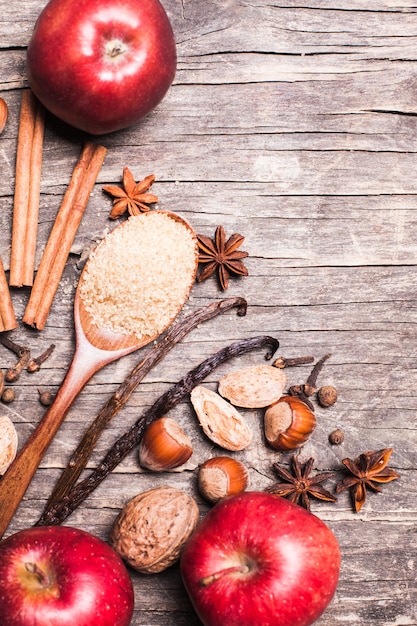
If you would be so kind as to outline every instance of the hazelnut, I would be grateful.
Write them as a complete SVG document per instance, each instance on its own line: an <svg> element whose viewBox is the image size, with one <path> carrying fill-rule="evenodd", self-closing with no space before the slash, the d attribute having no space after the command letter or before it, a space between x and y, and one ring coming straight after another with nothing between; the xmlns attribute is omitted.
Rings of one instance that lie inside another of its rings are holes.
<svg viewBox="0 0 417 626"><path fill-rule="evenodd" d="M316 417L310 407L302 400L296 396L284 396L266 409L264 417L264 424L265 436L269 444L274 448L283 451L287 451L299 448L305 443L315 428L316 424Z"/></svg>
<svg viewBox="0 0 417 626"><path fill-rule="evenodd" d="M199 510L195 499L181 490L166 485L149 490L138 495L129 501L117 517L111 530L110 543L123 560L139 572L147 574L161 572L177 561L180 557L184 545L196 527L199 520Z"/></svg>
<svg viewBox="0 0 417 626"><path fill-rule="evenodd" d="M338 393L335 387L330 385L327 385L320 388L317 393L317 398L319 403L322 407L326 408L332 405L337 401Z"/></svg>
<svg viewBox="0 0 417 626"><path fill-rule="evenodd" d="M207 460L200 466L198 476L198 487L202 496L211 503L215 503L224 497L244 491L248 484L248 472L244 464L233 458L225 456L218 456Z"/></svg>
<svg viewBox="0 0 417 626"><path fill-rule="evenodd" d="M0 98L0 133L2 133L6 124L8 117L8 108L7 104L3 98Z"/></svg>
<svg viewBox="0 0 417 626"><path fill-rule="evenodd" d="M191 440L179 424L173 419L169 417L163 417L152 422L145 432L139 447L139 461L141 466L146 469L154 471L163 471L179 467L189 459L193 452Z"/></svg>

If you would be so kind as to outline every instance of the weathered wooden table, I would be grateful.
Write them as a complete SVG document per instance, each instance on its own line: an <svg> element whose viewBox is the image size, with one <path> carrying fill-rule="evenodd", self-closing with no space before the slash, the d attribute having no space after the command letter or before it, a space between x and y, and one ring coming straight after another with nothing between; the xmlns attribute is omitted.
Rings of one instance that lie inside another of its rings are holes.
<svg viewBox="0 0 417 626"><path fill-rule="evenodd" d="M178 43L178 72L167 98L146 120L130 130L99 138L109 151L75 241L45 330L38 332L20 323L30 289L11 290L20 327L9 334L16 341L29 345L34 356L54 342L55 351L37 374L24 373L15 385L16 401L0 409L14 420L22 444L43 415L38 388L56 392L69 365L74 346L72 303L80 269L90 248L114 223L107 219L111 204L101 185L119 182L124 165L130 167L137 179L154 172L160 208L174 210L189 219L198 233L212 236L220 223L228 235L238 232L246 236L242 249L249 251L247 278L233 279L224 295L213 278L194 286L184 313L225 296L243 296L249 303L244 319L231 312L195 329L145 379L101 439L89 467L94 467L110 444L171 384L209 355L234 340L264 333L280 339L280 353L288 356L332 354L319 381L337 386L339 401L330 409L317 408L318 427L299 455L303 461L313 455L316 470L335 470L339 479L341 460L365 451L394 447L390 465L400 473L401 479L383 487L383 494L370 494L358 515L344 492L335 504L313 501L312 510L332 528L340 541L343 561L339 586L334 600L318 623L322 626L350 625L401 626L417 624L416 559L417 542L416 349L417 178L415 172L417 89L417 4L411 0L323 0L300 2L164 0ZM0 253L8 269L14 186L14 168L21 89L26 86L25 51L32 29L45 0L23 0L18 3L3 2L0 24L0 94L9 106L9 120L0 140ZM196 468L203 460L219 452L202 434L187 400L172 412L194 439L194 453L184 470L157 475L141 471L133 452L66 522L107 539L113 520L128 499L152 486L171 484L197 495L203 516L208 507L196 493ZM72 406L6 534L33 525L61 471L88 424L147 349L110 365L94 376ZM45 135L38 248L38 262L85 136L48 117ZM163 626L199 624L181 584L178 565L161 574L143 577L132 572L136 598L134 625ZM272 462L289 460L264 446L260 411L245 412L256 433L250 449L235 455L249 465L251 489L263 489L274 481ZM310 365L288 370L289 383L305 382ZM338 426L346 435L342 446L330 446L327 435ZM4 371L16 358L0 345L0 366ZM263 362L260 352L238 359L233 366ZM212 389L229 364L206 382Z"/></svg>

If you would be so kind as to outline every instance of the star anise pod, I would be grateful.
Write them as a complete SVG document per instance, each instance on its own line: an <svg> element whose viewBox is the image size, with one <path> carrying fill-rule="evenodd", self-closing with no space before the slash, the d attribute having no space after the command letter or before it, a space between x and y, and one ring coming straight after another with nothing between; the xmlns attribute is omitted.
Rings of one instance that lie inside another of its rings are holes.
<svg viewBox="0 0 417 626"><path fill-rule="evenodd" d="M158 202L158 197L150 193L146 193L152 185L155 179L155 175L149 175L136 184L132 173L127 166L123 170L123 187L112 185L103 186L103 190L107 193L113 196L113 208L109 216L112 219L116 219L122 216L126 211L131 215L139 215L140 213L149 211L149 205Z"/></svg>
<svg viewBox="0 0 417 626"><path fill-rule="evenodd" d="M276 483L265 490L270 493L284 497L297 504L299 504L310 511L310 497L330 502L336 502L337 498L324 488L321 483L333 476L334 472L325 472L310 476L314 461L313 457L309 459L302 465L295 454L291 460L291 472L277 463L273 463L273 468L277 475L286 482Z"/></svg>
<svg viewBox="0 0 417 626"><path fill-rule="evenodd" d="M234 274L244 276L248 276L248 271L242 260L248 256L247 252L237 250L245 239L242 235L235 233L226 241L225 229L221 226L217 226L213 240L206 236L201 235L197 235L200 252L199 257L199 263L205 265L204 269L200 272L197 278L199 283L214 274L217 270L220 285L223 290L227 290L230 274Z"/></svg>
<svg viewBox="0 0 417 626"><path fill-rule="evenodd" d="M354 461L348 458L342 460L350 475L338 483L336 490L337 494L349 488L350 489L354 511L359 512L365 501L367 488L369 488L375 492L380 492L383 490L377 485L387 483L399 478L399 474L392 469L387 467L388 462L393 450L392 448L386 448L378 451L371 451L360 454Z"/></svg>

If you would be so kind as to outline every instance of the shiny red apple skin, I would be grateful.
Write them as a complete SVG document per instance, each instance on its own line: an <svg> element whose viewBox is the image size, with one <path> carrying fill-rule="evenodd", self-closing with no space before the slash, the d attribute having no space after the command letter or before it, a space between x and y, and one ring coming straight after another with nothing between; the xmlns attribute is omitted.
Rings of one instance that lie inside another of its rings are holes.
<svg viewBox="0 0 417 626"><path fill-rule="evenodd" d="M0 542L0 624L7 626L128 626L131 622L134 605L134 598L131 580L126 568L120 558L109 545L87 532L73 528L60 526L48 527L33 527L18 532ZM39 571L45 574L50 582L42 584Z"/></svg>
<svg viewBox="0 0 417 626"><path fill-rule="evenodd" d="M159 104L168 90L175 76L176 68L176 46L171 24L163 6L158 0L50 0L38 17L27 49L27 73L30 87L46 108L63 121L90 134L99 135L119 130L135 124ZM118 45L122 48L123 52L115 53Z"/></svg>
<svg viewBox="0 0 417 626"><path fill-rule="evenodd" d="M340 567L340 549L335 535L319 518L300 507L278 496L261 492L245 492L222 500L210 510L188 542L181 557L181 570L184 584L196 611L205 626L309 626L317 620L331 601L337 586ZM236 566L249 568L247 573L236 571ZM228 573L220 574L226 568L231 568ZM217 580L209 578L217 573Z"/></svg>

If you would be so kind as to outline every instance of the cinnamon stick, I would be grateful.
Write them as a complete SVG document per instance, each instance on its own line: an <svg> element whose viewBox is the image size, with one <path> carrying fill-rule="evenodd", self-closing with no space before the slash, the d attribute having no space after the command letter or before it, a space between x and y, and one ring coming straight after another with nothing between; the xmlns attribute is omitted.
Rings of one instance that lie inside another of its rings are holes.
<svg viewBox="0 0 417 626"><path fill-rule="evenodd" d="M89 142L84 146L61 204L39 265L29 300L24 313L23 322L40 330L44 328L56 292L77 231L107 151L105 147Z"/></svg>
<svg viewBox="0 0 417 626"><path fill-rule="evenodd" d="M45 125L45 110L30 89L25 89L22 94L16 157L15 182L11 252L10 263L10 285L20 287L24 285L31 286L33 282L38 224L44 131Z"/></svg>
<svg viewBox="0 0 417 626"><path fill-rule="evenodd" d="M17 327L17 323L14 311L7 280L2 260L0 256L0 332L8 331Z"/></svg>

